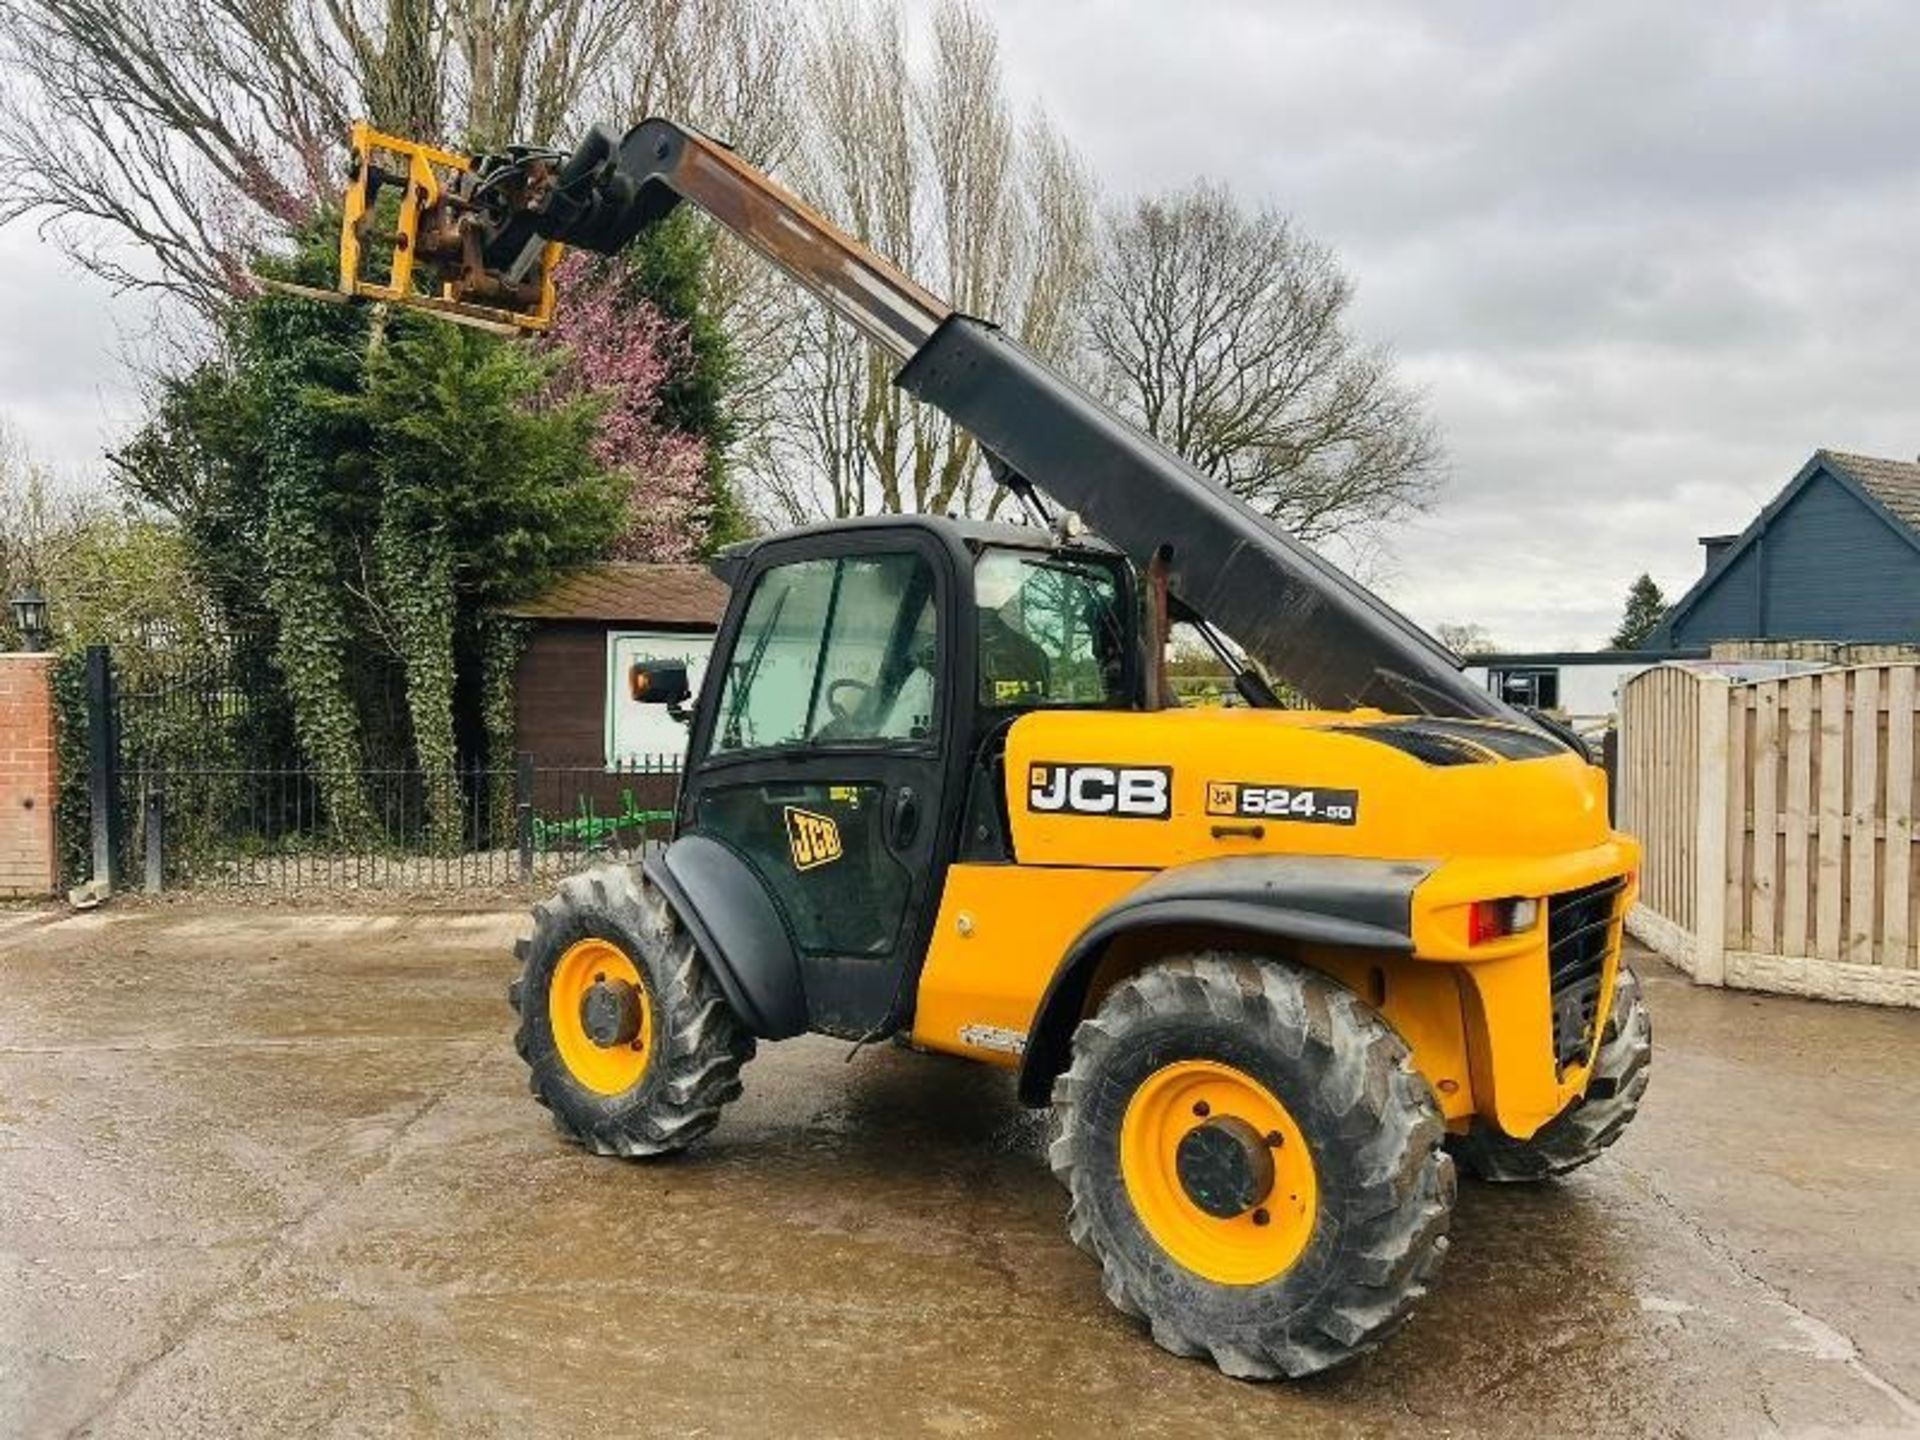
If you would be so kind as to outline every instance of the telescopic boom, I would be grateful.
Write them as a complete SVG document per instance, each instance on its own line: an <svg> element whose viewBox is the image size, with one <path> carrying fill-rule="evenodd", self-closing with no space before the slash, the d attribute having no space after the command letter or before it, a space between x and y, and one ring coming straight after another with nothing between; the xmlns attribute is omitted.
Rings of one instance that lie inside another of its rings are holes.
<svg viewBox="0 0 1920 1440"><path fill-rule="evenodd" d="M1526 721L1463 675L1449 651L1384 602L984 320L958 313L711 137L656 117L619 136L597 126L570 155L524 149L475 158L431 198L416 184L403 197L401 231L443 236L460 263L440 266L441 291L423 301L438 310L530 328L544 328L552 309L551 267L556 245L614 254L684 200L689 200L820 299L902 365L895 383L951 418L1010 468L1143 566L1164 565L1169 592L1190 611L1209 620L1317 707ZM380 294L356 273L380 177L399 178L376 164L375 151L401 155L413 166L426 148L356 128L358 207L349 196L349 230L355 242L342 290Z"/></svg>

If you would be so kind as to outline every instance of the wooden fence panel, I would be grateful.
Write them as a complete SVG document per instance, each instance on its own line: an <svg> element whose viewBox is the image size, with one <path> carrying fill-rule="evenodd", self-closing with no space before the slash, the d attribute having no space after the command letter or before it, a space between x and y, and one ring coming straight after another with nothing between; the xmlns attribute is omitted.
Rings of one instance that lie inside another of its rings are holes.
<svg viewBox="0 0 1920 1440"><path fill-rule="evenodd" d="M1915 925L1912 910L1915 889L1913 872L1920 849L1915 843L1916 724L1920 724L1920 712L1916 712L1916 666L1892 667L1887 687L1889 716L1885 792L1884 852L1886 857L1886 880L1883 888L1882 923L1883 965L1900 965L1909 970L1920 968L1920 925ZM1910 857L1907 864L1900 863L1903 856Z"/></svg>
<svg viewBox="0 0 1920 1440"><path fill-rule="evenodd" d="M1840 959L1843 894L1844 814L1846 752L1847 673L1841 671L1828 671L1819 676L1818 748L1818 817L1817 872L1814 880L1815 956L1831 962Z"/></svg>
<svg viewBox="0 0 1920 1440"><path fill-rule="evenodd" d="M1796 676L1786 682L1788 725L1786 788L1783 810L1784 858L1781 882L1783 897L1780 951L1787 956L1804 956L1807 952L1808 931L1809 837L1813 814L1812 787L1813 680L1810 676Z"/></svg>
<svg viewBox="0 0 1920 1440"><path fill-rule="evenodd" d="M1726 792L1723 807L1725 871L1723 923L1726 944L1735 947L1751 926L1750 901L1753 891L1753 839L1750 797L1752 782L1750 759L1751 693L1743 687L1727 687Z"/></svg>
<svg viewBox="0 0 1920 1440"><path fill-rule="evenodd" d="M1768 685L1759 687L1740 687L1752 694L1754 718L1754 741L1751 754L1753 808L1747 822L1753 835L1752 892L1747 933L1751 943L1744 947L1771 952L1775 943L1779 898L1777 879L1782 819L1778 804L1780 773L1784 758L1779 733L1780 686Z"/></svg>
<svg viewBox="0 0 1920 1440"><path fill-rule="evenodd" d="M1849 963L1874 964L1878 924L1876 881L1880 857L1876 830L1880 798L1878 785L1880 740L1879 672L1870 668L1851 672L1850 804L1847 825L1848 862L1846 892L1844 957Z"/></svg>
<svg viewBox="0 0 1920 1440"><path fill-rule="evenodd" d="M1650 671L1630 681L1621 694L1620 814L1645 847L1640 905L1646 938L1675 955L1703 982L1742 985L1920 1006L1920 666L1900 661L1738 684L1674 666Z"/></svg>

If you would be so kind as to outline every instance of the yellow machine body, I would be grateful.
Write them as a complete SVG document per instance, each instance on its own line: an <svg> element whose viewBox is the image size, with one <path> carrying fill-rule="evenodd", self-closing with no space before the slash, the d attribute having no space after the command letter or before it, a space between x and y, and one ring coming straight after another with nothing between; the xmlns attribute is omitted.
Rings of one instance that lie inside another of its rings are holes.
<svg viewBox="0 0 1920 1440"><path fill-rule="evenodd" d="M1016 1064L1044 997L1064 959L1103 912L1169 869L1229 855L1317 855L1424 862L1432 867L1412 892L1412 952L1299 942L1285 946L1286 959L1324 971L1376 1006L1406 1041L1451 1124L1482 1116L1516 1139L1528 1137L1584 1091L1592 1059L1562 1068L1553 1056L1546 904L1527 931L1472 943L1470 907L1494 897L1546 898L1619 877L1626 882L1614 901L1597 1013L1610 1004L1624 914L1632 902L1639 846L1608 824L1604 774L1571 754L1436 767L1350 730L1387 719L1371 712L1184 709L1155 712L1035 712L1016 721L1007 742L1005 771L1014 863L958 863L950 867L919 987L913 1039L924 1047L1006 1065ZM1165 820L1036 811L1029 793L1064 756L1076 763L1166 770L1172 805ZM1105 948L1090 999L1161 954L1202 949L1272 951L1263 940L1228 930L1195 933L1191 928L1123 933ZM1248 816L1238 791L1247 786L1262 792L1353 791L1360 797L1350 824Z"/></svg>
<svg viewBox="0 0 1920 1440"><path fill-rule="evenodd" d="M918 982L912 1037L922 1047L1013 1066L1035 1038L1051 988L1098 922L1142 887L1221 857L1329 857L1420 866L1401 943L1367 945L1220 925L1120 927L1102 938L1081 1014L1118 980L1167 954L1217 950L1279 955L1343 982L1395 1026L1453 1126L1483 1118L1512 1138L1530 1137L1585 1090L1614 987L1623 917L1634 897L1639 847L1608 824L1604 776L1570 752L1486 753L1476 763L1434 764L1353 731L1394 722L1382 712L1214 709L1033 711L1012 722L1004 751L1007 859L950 864ZM959 382L990 358L1020 384L1018 413L1046 417L1048 455L1069 431L1119 461L1168 525L1220 517L1201 480L1169 474L1156 448L1112 448L1112 427L1077 427L1077 393L970 341L964 319L711 140L665 122L648 121L623 140L588 143L563 173L550 153L471 158L355 124L340 246L342 295L428 309L448 319L515 332L549 325L561 243L547 241L530 267L489 265L485 241L513 216L548 215L572 174L623 177L624 197L572 194L580 223L539 229L608 254L684 195L907 363L899 383L968 425L976 382ZM1615 881L1592 1031L1583 1059L1556 1052L1550 954L1550 899ZM1084 781L1110 787L1121 771L1156 789L1153 819L1129 813L1109 787L1110 808L1030 805L1031 795ZM1537 902L1530 927L1476 942L1470 927L1475 905L1505 898ZM1285 542L1230 524L1221 535L1201 527L1173 548L1240 558L1250 535L1271 550ZM1057 466L1035 481L1069 486L1063 504L1128 493L1125 483L1087 489ZM1104 513L1124 531L1130 519L1124 501ZM925 354L958 346L961 358L933 363ZM1432 662L1412 644L1392 654Z"/></svg>

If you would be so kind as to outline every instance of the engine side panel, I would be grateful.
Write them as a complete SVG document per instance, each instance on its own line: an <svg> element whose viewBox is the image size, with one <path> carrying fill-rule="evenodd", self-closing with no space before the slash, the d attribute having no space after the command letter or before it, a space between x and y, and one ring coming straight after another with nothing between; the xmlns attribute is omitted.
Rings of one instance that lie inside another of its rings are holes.
<svg viewBox="0 0 1920 1440"><path fill-rule="evenodd" d="M1609 839L1604 774L1566 751L1519 762L1482 749L1477 763L1436 764L1367 737L1353 714L1207 709L1143 712L1042 711L1023 716L1010 730L1006 754L1006 800L1014 852L1020 863L1154 869L1227 855L1284 854L1414 859L1472 855L1541 857L1587 850Z"/></svg>

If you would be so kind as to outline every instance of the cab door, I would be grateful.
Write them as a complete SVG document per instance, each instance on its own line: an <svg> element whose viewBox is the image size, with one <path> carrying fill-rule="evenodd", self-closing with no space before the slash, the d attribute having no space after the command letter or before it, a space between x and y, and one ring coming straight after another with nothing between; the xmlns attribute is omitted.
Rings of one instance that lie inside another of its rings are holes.
<svg viewBox="0 0 1920 1440"><path fill-rule="evenodd" d="M770 545L757 554L708 674L679 811L681 831L706 835L728 846L756 872L782 912L801 962L811 1028L852 1038L884 1032L906 1020L946 856L947 745L955 698L949 673L957 571L946 548L925 532L875 530Z"/></svg>

